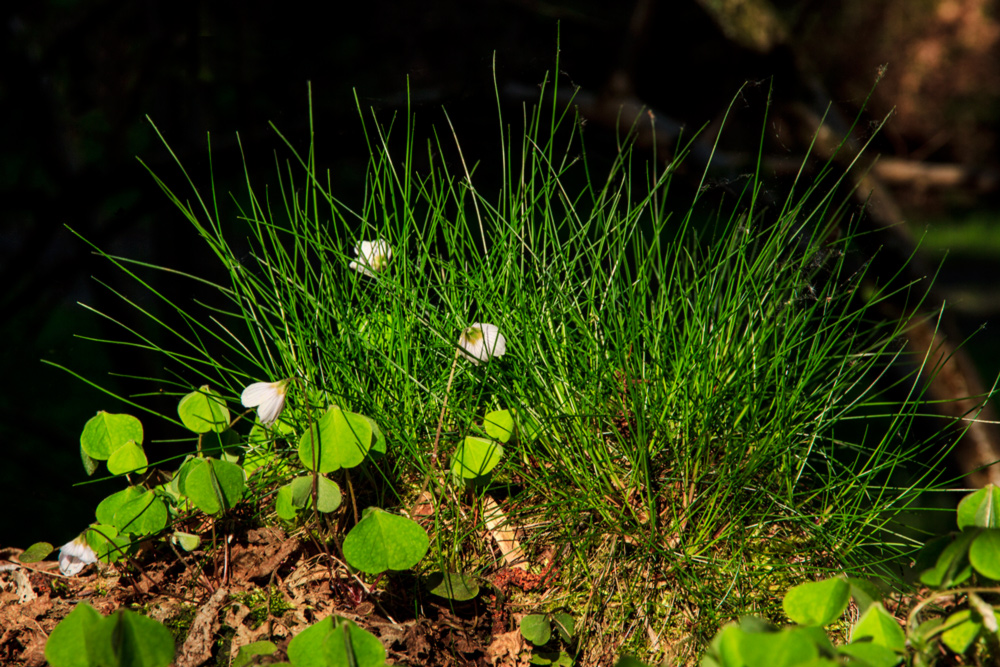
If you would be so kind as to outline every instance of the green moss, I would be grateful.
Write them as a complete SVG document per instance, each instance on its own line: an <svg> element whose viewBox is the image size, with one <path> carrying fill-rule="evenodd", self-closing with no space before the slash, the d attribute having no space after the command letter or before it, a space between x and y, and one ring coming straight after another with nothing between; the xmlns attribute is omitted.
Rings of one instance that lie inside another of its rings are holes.
<svg viewBox="0 0 1000 667"><path fill-rule="evenodd" d="M261 625L271 616L279 618L287 611L292 610L292 606L282 595L279 591L270 586L266 588L257 588L253 590L233 595L233 604L246 606L250 611L246 618L249 625L252 629L256 629Z"/></svg>

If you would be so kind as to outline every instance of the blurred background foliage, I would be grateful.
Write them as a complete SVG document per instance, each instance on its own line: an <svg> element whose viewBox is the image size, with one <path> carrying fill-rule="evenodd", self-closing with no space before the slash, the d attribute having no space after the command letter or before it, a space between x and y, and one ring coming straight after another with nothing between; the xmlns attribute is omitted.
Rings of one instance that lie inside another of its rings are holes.
<svg viewBox="0 0 1000 667"><path fill-rule="evenodd" d="M439 121L445 105L468 154L495 160L497 131L494 68L505 117L516 126L522 103L536 99L544 73L554 67L558 32L563 81L578 87L590 155L615 152L623 127L653 110L659 135L639 137L639 149L666 159L681 127L688 135L708 121L707 139L715 135L728 102L747 80L720 157L718 183L739 174L758 146L763 105L773 81L776 109L766 133L767 166L779 180L801 161L818 116L830 104L836 117L849 120L859 113L881 67L888 69L863 116L859 139L883 116L896 111L874 146L884 157L872 168L881 223L905 220L931 259L952 248L940 285L967 333L1000 314L997 268L1000 257L1000 161L1000 8L992 0L638 0L630 3L589 0L426 0L420 3L379 0L318 6L258 1L36 0L5 5L0 72L0 199L3 203L0 251L4 391L0 395L1 483L15 510L0 517L0 541L9 546L69 540L91 520L96 502L116 489L100 484L73 487L86 479L78 456L81 426L100 408L119 413L127 407L38 360L43 358L64 364L118 392L150 391L121 376L163 376L156 355L81 341L72 335L120 338L117 326L87 313L77 301L120 314L126 324L151 337L161 335L91 278L96 277L157 313L160 306L65 229L66 224L109 252L212 278L220 275L187 226L135 159L137 155L175 186L177 174L144 117L155 121L200 186L208 186L206 135L209 131L219 192L242 189L241 139L255 182L274 182L274 124L298 146L307 141L306 81L312 81L320 164L329 169L347 202L362 191L366 154L352 91L385 119L406 107L407 87L422 126ZM988 385L997 372L996 337L989 332L973 340L977 361ZM192 299L192 284L166 281L156 283L178 302ZM143 399L166 412L173 412L174 399Z"/></svg>

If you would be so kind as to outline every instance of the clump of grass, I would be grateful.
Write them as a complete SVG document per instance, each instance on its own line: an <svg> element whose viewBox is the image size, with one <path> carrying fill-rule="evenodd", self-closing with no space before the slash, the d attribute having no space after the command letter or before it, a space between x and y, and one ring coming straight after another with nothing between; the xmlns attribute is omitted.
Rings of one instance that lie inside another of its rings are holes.
<svg viewBox="0 0 1000 667"><path fill-rule="evenodd" d="M434 558L449 571L495 569L478 503L486 494L499 499L535 570L552 574L545 593L515 597L524 609L569 610L585 638L577 649L590 659L620 651L690 659L724 620L745 612L775 615L776 591L825 572L876 566L911 548L892 532L892 520L929 485L942 455L908 430L920 393L900 407L881 395L877 379L902 352L898 341L909 322L884 322L873 313L894 287L866 282L864 267L846 262L852 241L846 201L837 194L844 178L828 167L811 184L799 183L780 208L764 206L758 172L733 197L709 207L699 186L692 199L674 201L668 194L685 146L666 164L639 165L626 145L605 175L590 171L577 117L558 103L547 81L539 105L525 110L522 127L499 126L500 183L480 184L457 136L434 134L420 160L412 114L400 130L361 117L370 152L364 198L352 205L341 200L312 145L279 167L277 192L247 182L247 192L233 198L240 222L231 224L214 188L204 196L191 178L192 203L157 180L229 273L229 285L197 282L211 308L168 303L187 328L170 328L177 346L129 340L165 356L176 373L179 394L207 382L234 401L253 380L298 378L291 409L334 404L368 415L381 425L389 444L387 461L351 487L380 505L412 508L423 482L435 498ZM465 436L480 432L487 411L513 409L518 427L493 475L469 485L446 474L450 455ZM461 331L483 321L496 325L507 339L506 355L476 365L456 351ZM392 251L383 271L354 269L378 240ZM139 281L145 267L111 258ZM453 168L438 159L453 150L457 150ZM853 428L862 417L878 428Z"/></svg>

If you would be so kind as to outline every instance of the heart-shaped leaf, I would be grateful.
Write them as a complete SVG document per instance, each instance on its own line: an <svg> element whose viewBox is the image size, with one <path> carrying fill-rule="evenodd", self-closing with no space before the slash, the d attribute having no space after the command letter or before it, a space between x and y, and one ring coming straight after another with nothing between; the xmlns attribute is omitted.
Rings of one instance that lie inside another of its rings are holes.
<svg viewBox="0 0 1000 667"><path fill-rule="evenodd" d="M343 543L343 552L349 564L358 569L371 574L375 574L388 570L405 570L415 565L426 554L429 544L427 533L419 524L407 518L389 513L379 508L374 507L366 510L364 518L348 533Z"/></svg>
<svg viewBox="0 0 1000 667"><path fill-rule="evenodd" d="M448 599L459 601L466 601L475 598L478 594L480 589L474 577L463 573L441 572L435 572L426 577L425 583L432 594Z"/></svg>
<svg viewBox="0 0 1000 667"><path fill-rule="evenodd" d="M326 513L334 511L341 505L342 495L339 486L334 482L319 474L316 480L317 484L317 507L320 512ZM291 495L292 504L297 508L305 508L311 504L312 496L313 477L309 474L297 478L291 482Z"/></svg>
<svg viewBox="0 0 1000 667"><path fill-rule="evenodd" d="M795 631L795 628L786 628L778 632L770 633L744 633L740 639L739 652L747 667L789 667L802 664L818 657L818 649L808 635Z"/></svg>
<svg viewBox="0 0 1000 667"><path fill-rule="evenodd" d="M219 393L210 389L208 385L203 385L199 389L184 396L181 400L178 407L178 413L184 426L195 433L206 433L213 431L220 433L228 429L230 422L230 411Z"/></svg>
<svg viewBox="0 0 1000 667"><path fill-rule="evenodd" d="M45 645L44 653L47 661L53 667L91 667L97 664L99 650L96 644L98 637L98 628L105 620L103 616L86 603L79 603L52 631Z"/></svg>
<svg viewBox="0 0 1000 667"><path fill-rule="evenodd" d="M184 466L188 468L185 476L180 480L179 490L197 507L208 514L215 514L226 511L240 501L246 488L243 469L234 464L210 458L193 459L193 460Z"/></svg>
<svg viewBox="0 0 1000 667"><path fill-rule="evenodd" d="M906 637L899 623L886 611L881 603L873 603L861 617L853 629L851 637L852 643L868 638L873 643L901 653L905 648Z"/></svg>
<svg viewBox="0 0 1000 667"><path fill-rule="evenodd" d="M551 624L547 616L542 614L531 614L523 617L520 622L520 632L524 638L536 646L541 646L547 644L551 637Z"/></svg>
<svg viewBox="0 0 1000 667"><path fill-rule="evenodd" d="M147 491L140 496L125 503L115 512L112 523L118 530L120 534L130 533L141 535L152 535L164 529L167 521L167 509L163 501L151 491Z"/></svg>
<svg viewBox="0 0 1000 667"><path fill-rule="evenodd" d="M984 529L972 542L969 552L969 560L972 566L981 574L990 579L1000 580L1000 529Z"/></svg>
<svg viewBox="0 0 1000 667"><path fill-rule="evenodd" d="M501 410L487 413L484 418L484 429L490 437L503 443L507 443L513 434L514 430L514 419L511 410Z"/></svg>
<svg viewBox="0 0 1000 667"><path fill-rule="evenodd" d="M378 638L362 629L352 622L339 617L328 616L296 635L289 644L287 651L289 661L296 667L329 667L333 666L380 667L385 662L385 650Z"/></svg>
<svg viewBox="0 0 1000 667"><path fill-rule="evenodd" d="M849 604L851 587L847 581L841 578L833 578L822 581L804 583L789 589L782 604L786 614L796 623L806 626L825 626L839 619Z"/></svg>
<svg viewBox="0 0 1000 667"><path fill-rule="evenodd" d="M468 436L453 454L451 470L453 474L468 479L473 479L486 474L493 470L500 461L503 454L503 447L495 441L476 437Z"/></svg>
<svg viewBox="0 0 1000 667"><path fill-rule="evenodd" d="M1000 528L1000 488L992 484L988 484L987 486L963 498L958 507L957 520L959 528L963 529L969 527L992 528Z"/></svg>
<svg viewBox="0 0 1000 667"><path fill-rule="evenodd" d="M372 444L372 428L368 419L362 415L342 410L333 405L320 419L315 425L304 433L298 449L300 460L307 469L327 473L343 468L355 467L363 461Z"/></svg>
<svg viewBox="0 0 1000 667"><path fill-rule="evenodd" d="M105 498L99 504L96 510L96 516L99 522L103 524L114 524L114 518L115 514L121 506L130 501L143 496L148 491L140 486L130 486Z"/></svg>
<svg viewBox="0 0 1000 667"><path fill-rule="evenodd" d="M140 444L143 440L143 432L141 422L135 417L125 414L112 414L104 411L100 411L86 423L81 438L81 448L83 453L95 460L107 460L113 452L130 440Z"/></svg>
<svg viewBox="0 0 1000 667"><path fill-rule="evenodd" d="M146 472L148 464L147 458L142 448L134 441L130 440L113 452L108 459L107 464L108 469L112 474L119 475L134 472L141 474Z"/></svg>

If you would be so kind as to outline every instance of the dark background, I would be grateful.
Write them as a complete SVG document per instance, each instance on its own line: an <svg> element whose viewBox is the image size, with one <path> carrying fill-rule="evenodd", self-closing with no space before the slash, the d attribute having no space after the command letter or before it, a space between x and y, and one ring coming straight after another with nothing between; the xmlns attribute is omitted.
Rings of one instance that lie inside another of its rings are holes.
<svg viewBox="0 0 1000 667"><path fill-rule="evenodd" d="M0 202L0 270L4 389L0 397L0 480L9 509L0 516L0 545L24 547L40 539L62 544L92 520L95 504L118 485L72 486L87 479L79 462L79 433L96 410L127 411L128 407L40 359L64 365L102 386L127 394L149 390L122 376L162 376L161 360L150 353L88 342L73 335L121 339L118 326L83 309L77 301L114 314L143 334L159 335L94 277L159 314L163 306L97 256L67 226L106 251L211 278L220 275L211 258L135 157L180 189L181 179L145 117L154 121L201 188L208 187L206 133L210 133L219 192L241 189L242 166L238 134L255 182L275 184L273 150L280 145L269 120L300 147L308 141L306 82L311 80L320 165L330 168L344 200L360 195L366 154L354 97L384 118L406 107L407 88L422 128L439 121L445 105L468 154L489 160L497 153L494 71L508 122L518 120L520 104L534 99L546 72L554 70L559 35L561 80L582 90L588 147L598 156L615 148L616 111L623 103L655 109L659 127L684 126L688 133L708 122L710 139L736 90L748 80L723 145L734 173L756 149L768 90L773 85L776 108L766 132L769 163L780 183L782 166L799 162L811 132L805 111L833 107L835 117L849 120L861 111L881 65L889 65L864 114L855 138L868 138L872 124L895 109L895 114L873 145L899 168L872 172L886 188L875 204L888 207L913 230L978 221L989 241L998 210L997 141L1000 122L1000 19L996 2L977 0L886 1L644 0L629 2L508 0L396 2L373 0L342 7L290 3L62 0L24 3L4 15L0 71ZM959 323L968 333L996 316L998 255L978 253L947 263L941 289L957 295ZM993 378L998 366L989 330L973 342L984 377ZM178 302L189 303L192 287L164 281L161 288Z"/></svg>

